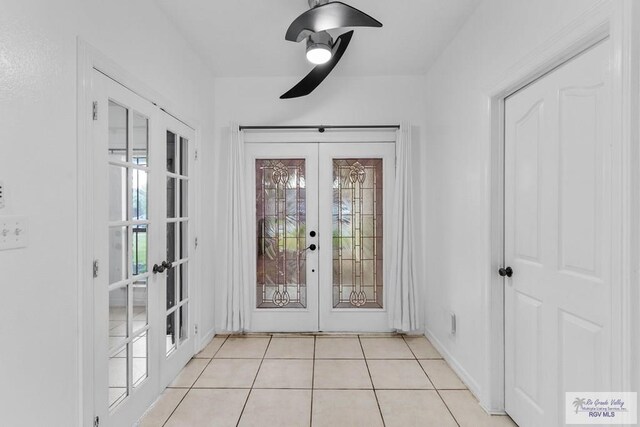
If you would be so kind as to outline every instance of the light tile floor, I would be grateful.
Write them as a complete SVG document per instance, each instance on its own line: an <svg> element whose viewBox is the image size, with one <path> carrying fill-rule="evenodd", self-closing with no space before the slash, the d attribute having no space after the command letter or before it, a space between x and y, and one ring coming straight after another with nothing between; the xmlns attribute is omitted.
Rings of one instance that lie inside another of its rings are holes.
<svg viewBox="0 0 640 427"><path fill-rule="evenodd" d="M464 385L425 337L348 335L333 336L319 335L315 336L290 334L267 336L216 336L208 346L192 359L140 421L140 427L178 427L272 426L391 427L494 427L516 426L508 416L488 416Z"/></svg>

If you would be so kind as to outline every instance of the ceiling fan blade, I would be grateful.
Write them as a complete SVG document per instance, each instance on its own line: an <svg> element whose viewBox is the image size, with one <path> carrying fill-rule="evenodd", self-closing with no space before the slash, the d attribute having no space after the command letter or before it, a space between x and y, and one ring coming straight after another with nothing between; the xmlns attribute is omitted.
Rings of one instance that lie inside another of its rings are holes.
<svg viewBox="0 0 640 427"><path fill-rule="evenodd" d="M334 45L332 58L327 63L317 66L295 86L290 90L281 96L280 99L290 99L305 96L314 91L317 86L321 84L324 79L330 74L340 60L347 48L355 31L352 30L338 37Z"/></svg>
<svg viewBox="0 0 640 427"><path fill-rule="evenodd" d="M331 2L314 8L304 13L294 20L288 29L285 38L290 41L300 42L306 38L311 34L332 29L347 27L382 27L382 23L361 11L341 2Z"/></svg>

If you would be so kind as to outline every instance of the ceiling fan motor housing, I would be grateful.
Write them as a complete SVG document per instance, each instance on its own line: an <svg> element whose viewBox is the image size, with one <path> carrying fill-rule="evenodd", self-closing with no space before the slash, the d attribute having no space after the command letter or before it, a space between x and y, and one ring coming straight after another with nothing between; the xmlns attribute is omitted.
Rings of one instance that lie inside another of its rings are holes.
<svg viewBox="0 0 640 427"><path fill-rule="evenodd" d="M318 45L323 46L328 46L329 49L331 49L333 45L333 40L330 34L324 30L320 32L311 34L307 40L307 49L311 48Z"/></svg>

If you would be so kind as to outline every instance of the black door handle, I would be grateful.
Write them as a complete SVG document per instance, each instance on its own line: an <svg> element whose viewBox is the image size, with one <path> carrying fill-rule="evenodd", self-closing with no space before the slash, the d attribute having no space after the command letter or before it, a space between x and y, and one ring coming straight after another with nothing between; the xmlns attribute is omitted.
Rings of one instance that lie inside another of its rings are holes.
<svg viewBox="0 0 640 427"><path fill-rule="evenodd" d="M310 244L308 248L309 250L314 251L316 250L317 246L314 244Z"/></svg>
<svg viewBox="0 0 640 427"><path fill-rule="evenodd" d="M158 273L162 273L166 270L168 270L172 268L173 267L172 263L166 262L168 261L164 261L160 264L162 265L154 264L152 271L157 274Z"/></svg>
<svg viewBox="0 0 640 427"><path fill-rule="evenodd" d="M507 267L505 268L500 268L498 271L498 272L501 277L512 277L513 273L513 269L511 267Z"/></svg>

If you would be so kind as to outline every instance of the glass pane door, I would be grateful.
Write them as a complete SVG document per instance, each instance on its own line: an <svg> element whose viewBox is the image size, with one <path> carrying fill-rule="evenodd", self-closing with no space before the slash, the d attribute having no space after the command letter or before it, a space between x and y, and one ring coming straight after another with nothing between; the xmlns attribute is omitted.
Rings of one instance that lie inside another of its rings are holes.
<svg viewBox="0 0 640 427"><path fill-rule="evenodd" d="M254 215L255 240L248 242L247 250L256 255L251 261L255 268L255 287L251 290L255 298L253 305L252 329L256 331L280 331L285 332L318 330L317 297L318 263L317 200L317 144L247 144L247 169L251 174L247 184L249 193L254 201L250 206Z"/></svg>
<svg viewBox="0 0 640 427"><path fill-rule="evenodd" d="M170 382L191 357L194 350L193 300L192 289L195 240L193 235L194 223L193 215L194 209L193 187L194 183L195 134L193 130L167 114L163 114L163 163L161 184L165 198L162 209L163 224L162 229L165 250L163 258L158 260L159 274L164 283L163 325L163 384Z"/></svg>
<svg viewBox="0 0 640 427"><path fill-rule="evenodd" d="M159 330L154 303L157 299L157 292L149 265L149 257L158 247L158 224L150 210L158 193L153 193L155 150L151 136L153 125L157 124L157 111L154 106L112 80L96 72L94 76L94 84L98 106L98 118L92 123L94 134L94 158L92 166L94 191L93 217L94 251L94 282L91 288L94 299L94 403L96 414L108 425L130 425L144 410L155 396L159 379L157 359L152 357L158 341L153 335Z"/></svg>
<svg viewBox="0 0 640 427"><path fill-rule="evenodd" d="M188 206L189 172L188 162L189 158L189 139L171 131L166 131L166 195L166 262L172 266L166 270L166 354L170 356L189 335L189 319L188 315L189 305L188 278L189 260L188 256L189 228Z"/></svg>
<svg viewBox="0 0 640 427"><path fill-rule="evenodd" d="M384 243L384 233L387 228L389 204L395 176L395 143L342 144L321 143L319 148L320 200L320 328L325 331L388 331L388 321L385 306L385 295L387 291L384 285L386 251Z"/></svg>

